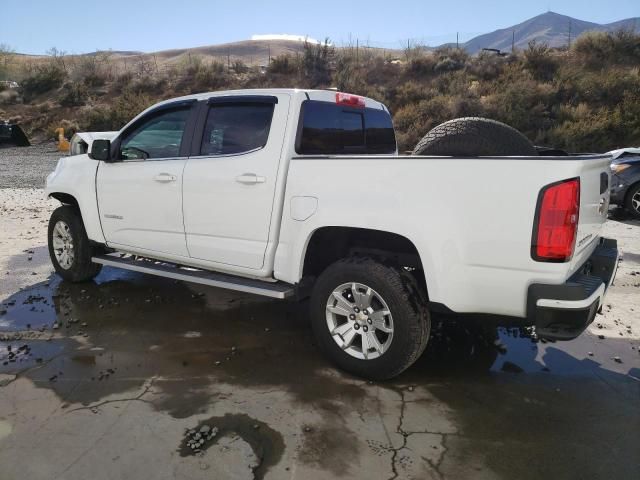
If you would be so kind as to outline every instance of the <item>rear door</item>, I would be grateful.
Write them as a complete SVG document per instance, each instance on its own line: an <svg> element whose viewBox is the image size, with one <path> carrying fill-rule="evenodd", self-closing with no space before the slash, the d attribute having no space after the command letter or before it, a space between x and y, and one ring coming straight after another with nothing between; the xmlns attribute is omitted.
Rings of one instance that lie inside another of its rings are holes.
<svg viewBox="0 0 640 480"><path fill-rule="evenodd" d="M188 257L184 232L182 208L182 174L187 161L192 129L192 107L195 103L191 102L162 107L149 113L129 127L114 141L114 147L117 151L118 161L111 163L101 162L97 173L96 186L101 223L108 245L125 250L142 250L175 256Z"/></svg>
<svg viewBox="0 0 640 480"><path fill-rule="evenodd" d="M195 259L257 270L262 268L268 241L278 168L284 141L290 96L280 94L271 96L237 96L213 97L201 112L194 139L194 155L190 157L184 172L183 185L183 209L187 245L190 256Z"/></svg>

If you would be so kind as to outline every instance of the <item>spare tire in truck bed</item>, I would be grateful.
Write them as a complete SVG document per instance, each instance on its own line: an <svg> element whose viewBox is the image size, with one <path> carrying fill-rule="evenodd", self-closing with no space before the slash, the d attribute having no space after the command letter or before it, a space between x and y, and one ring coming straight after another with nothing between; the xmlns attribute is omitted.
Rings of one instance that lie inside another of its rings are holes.
<svg viewBox="0 0 640 480"><path fill-rule="evenodd" d="M489 119L477 117L465 117L451 120L436 126L425 135L416 146L411 154L416 155L469 156L537 156L538 154L532 143L519 131L503 123Z"/></svg>

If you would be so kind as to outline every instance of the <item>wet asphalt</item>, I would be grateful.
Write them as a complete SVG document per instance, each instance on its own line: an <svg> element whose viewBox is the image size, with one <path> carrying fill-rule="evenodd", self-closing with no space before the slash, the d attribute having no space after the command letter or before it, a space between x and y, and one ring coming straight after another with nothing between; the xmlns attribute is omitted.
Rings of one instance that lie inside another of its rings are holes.
<svg viewBox="0 0 640 480"><path fill-rule="evenodd" d="M0 372L19 375L39 389L51 390L64 409L104 408L117 397L142 399L156 414L186 419L207 413L211 405L234 396L222 385L249 390L285 392L289 399L283 407L283 415L300 408L312 410L322 420L300 425L296 461L337 476L362 479L342 455L365 461L368 456L389 454L389 470L374 478L432 478L405 475L404 461L417 462L410 442L439 440L426 448L445 450L433 465L423 460L433 478L476 478L474 474L495 478L636 478L640 464L640 382L639 341L606 339L587 334L570 343L540 343L516 329L485 327L460 319L437 326L426 354L411 369L392 382L373 384L333 371L327 375L328 364L316 351L307 321L305 303L285 303L208 288L195 288L178 282L106 269L92 283L77 285L64 283L54 276L3 299L0 326ZM206 425L219 429L218 439L231 431L249 444L258 461L252 473L261 479L281 460L288 443L276 424L261 421L250 408L233 409L228 413L193 422L193 429ZM400 445L369 441L366 433L346 427L335 414L360 416L363 422L380 422L380 389L401 402L396 430L402 438ZM429 427L429 423L443 423L436 418L406 419L403 404L411 401L433 403L456 426L443 429ZM183 441L175 446L182 456L194 454ZM471 473L466 462L473 458L479 459ZM419 390L427 392L429 398L413 398ZM0 442L0 459L5 459L6 445ZM202 445L202 451L217 444L212 440Z"/></svg>
<svg viewBox="0 0 640 480"><path fill-rule="evenodd" d="M0 190L2 233L0 251L0 479L190 479L219 478L316 479L339 478L370 479L638 479L640 468L640 247L640 223L615 216L608 227L622 243L625 252L616 283L595 326L572 342L540 342L523 330L464 318L435 318L427 350L414 366L391 382L371 383L336 370L315 349L305 302L283 302L107 268L91 283L68 284L52 273L45 245L46 220L54 204L43 201L40 190Z"/></svg>

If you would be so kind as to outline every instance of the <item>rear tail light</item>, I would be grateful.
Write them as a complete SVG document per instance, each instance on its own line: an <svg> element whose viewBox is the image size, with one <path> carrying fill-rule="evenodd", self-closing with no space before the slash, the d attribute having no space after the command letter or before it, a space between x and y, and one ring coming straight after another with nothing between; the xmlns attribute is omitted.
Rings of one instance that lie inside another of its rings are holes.
<svg viewBox="0 0 640 480"><path fill-rule="evenodd" d="M531 253L533 260L548 262L566 262L571 259L575 246L579 215L580 191L580 182L578 177L549 185L543 188L539 195L532 239Z"/></svg>
<svg viewBox="0 0 640 480"><path fill-rule="evenodd" d="M343 105L358 108L365 108L365 101L364 97L347 93L337 92L336 95L336 103L339 105Z"/></svg>

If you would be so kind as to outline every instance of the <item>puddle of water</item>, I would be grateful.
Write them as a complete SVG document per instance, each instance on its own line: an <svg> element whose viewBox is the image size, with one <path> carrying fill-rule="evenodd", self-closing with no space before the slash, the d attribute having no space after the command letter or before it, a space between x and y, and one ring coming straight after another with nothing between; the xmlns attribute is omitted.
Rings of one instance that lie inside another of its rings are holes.
<svg viewBox="0 0 640 480"><path fill-rule="evenodd" d="M213 417L201 422L191 429L194 433L200 432L203 426L211 429L215 429L216 433L211 439L206 440L200 449L205 450L216 444L222 438L228 435L235 434L250 445L258 461L256 466L252 468L254 479L259 480L263 479L268 470L279 462L283 454L285 446L283 438L281 434L264 423L243 414L227 414L221 417ZM188 444L190 439L196 437L187 431L179 449L181 456L195 455L195 451Z"/></svg>
<svg viewBox="0 0 640 480"><path fill-rule="evenodd" d="M52 280L48 286L36 285L2 301L8 312L0 318L4 335L29 332L25 325L50 325L41 337L3 341L0 347L0 358L8 352L7 345L29 345L29 356L1 367L10 372L22 372L40 387L52 389L65 403L94 403L109 395L139 389L146 380L155 376L152 406L177 418L186 418L209 410L219 384L228 384L250 389L267 387L288 392L293 401L320 414L324 422L313 429L319 433L305 436L305 449L299 460L330 471L345 444L354 446L353 457L358 457L358 440L335 416L337 402L347 411L359 409L367 399L375 399L378 387L395 391L410 384L422 387L449 407L463 434L475 441L466 446L462 437L450 440L447 448L462 450L470 448L485 455L492 468L508 477L535 478L569 472L571 465L581 461L579 471L589 478L588 469L605 464L614 477L624 478L633 462L632 436L612 455L606 456L594 449L604 441L619 443L619 433L639 416L636 407L640 391L638 341L603 339L586 334L571 342L536 343L512 329L489 329L458 321L436 329L424 356L398 379L373 386L334 370L315 348L306 315L306 305L268 300L105 268L95 283L72 285ZM260 451L266 445L277 445L276 434L266 439L261 435L272 430L250 418L217 417L212 425L245 437L265 466L278 456L277 449ZM551 474L541 468L522 469L521 448L525 445L535 458L545 458L549 451L562 452L588 441L590 445L572 452L573 460L558 461ZM32 304L22 303L31 295ZM323 432L331 432L329 442Z"/></svg>

